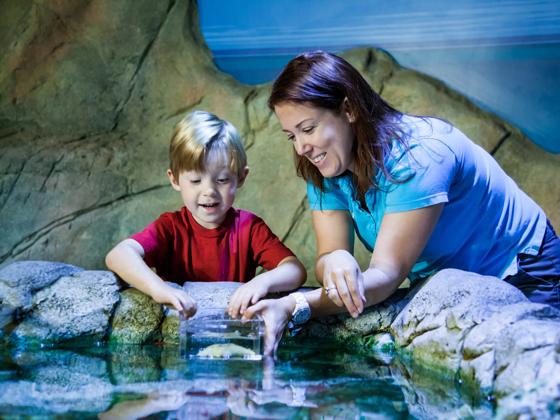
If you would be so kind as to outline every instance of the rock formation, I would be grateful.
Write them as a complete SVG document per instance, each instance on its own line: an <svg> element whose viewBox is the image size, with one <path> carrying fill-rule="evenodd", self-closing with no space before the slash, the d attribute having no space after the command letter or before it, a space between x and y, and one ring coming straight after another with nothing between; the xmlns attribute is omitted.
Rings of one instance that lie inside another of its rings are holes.
<svg viewBox="0 0 560 420"><path fill-rule="evenodd" d="M140 229L162 212L177 209L182 204L166 179L168 141L175 123L189 110L205 109L232 121L243 134L252 171L235 204L261 215L301 258L307 267L312 268L315 247L302 180L295 177L290 147L265 102L271 85L245 86L217 69L200 33L195 0L164 0L156 3L145 0L114 2L99 0L78 3L68 0L44 3L27 0L6 0L0 18L1 53L0 58L0 221L0 265L16 260L36 259L65 262L90 269L103 269L103 256L115 243ZM560 157L540 150L511 125L480 109L439 81L399 66L388 54L377 49L361 48L343 54L392 105L405 112L445 117L496 157L507 172L544 208L556 227L560 226ZM367 263L367 254L362 247L357 252L363 265Z"/></svg>

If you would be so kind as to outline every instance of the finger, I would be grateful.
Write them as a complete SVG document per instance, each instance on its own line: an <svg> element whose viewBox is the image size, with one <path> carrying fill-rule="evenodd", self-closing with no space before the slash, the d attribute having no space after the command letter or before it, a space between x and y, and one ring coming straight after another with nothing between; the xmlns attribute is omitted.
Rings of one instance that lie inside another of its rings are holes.
<svg viewBox="0 0 560 420"><path fill-rule="evenodd" d="M243 315L243 319L252 319L255 315L260 315L265 308L266 308L266 304L265 301L260 301L257 303L247 308Z"/></svg>
<svg viewBox="0 0 560 420"><path fill-rule="evenodd" d="M189 295L185 294L180 294L177 298L181 306L181 310L185 317L189 317L193 316L196 312L197 308L196 302Z"/></svg>
<svg viewBox="0 0 560 420"><path fill-rule="evenodd" d="M360 272L359 274L360 280L358 283L358 288L360 296L361 299L364 305L366 304L365 289L364 282L364 278L363 273Z"/></svg>
<svg viewBox="0 0 560 420"><path fill-rule="evenodd" d="M277 335L268 325L265 329L264 346L264 355L269 356L276 357L276 352L278 340Z"/></svg>
<svg viewBox="0 0 560 420"><path fill-rule="evenodd" d="M235 319L239 317L241 314L240 310L243 300L244 293L239 289L238 290L233 298L230 303L230 316Z"/></svg>
<svg viewBox="0 0 560 420"><path fill-rule="evenodd" d="M363 302L359 291L358 286L361 281L361 279L358 275L359 270L345 270L344 273L345 280L350 294L350 299L352 300L353 304L359 314L363 311Z"/></svg>
<svg viewBox="0 0 560 420"><path fill-rule="evenodd" d="M256 292L251 299L251 304L255 304L256 303L266 295L263 293Z"/></svg>
<svg viewBox="0 0 560 420"><path fill-rule="evenodd" d="M338 295L346 308L350 314L354 317L359 315L353 301L347 284L346 279L344 271L340 270L342 271L337 271L337 283L336 283Z"/></svg>
<svg viewBox="0 0 560 420"><path fill-rule="evenodd" d="M252 299L252 298L251 294L249 294L244 296L242 301L240 311L241 315L246 311Z"/></svg>
<svg viewBox="0 0 560 420"><path fill-rule="evenodd" d="M324 278L325 280L324 284L329 284L325 288L327 296L337 306L342 306L343 304L338 295L336 288L335 277L335 273L331 271L327 271Z"/></svg>
<svg viewBox="0 0 560 420"><path fill-rule="evenodd" d="M275 360L277 356L277 352L284 330L284 329L280 329L277 333L275 337L274 349L273 353L273 357Z"/></svg>
<svg viewBox="0 0 560 420"><path fill-rule="evenodd" d="M344 306L344 304L340 297L338 284L339 282L338 278L339 274L337 271L331 271L329 274L329 283L332 285L327 295L333 302L336 305L340 307Z"/></svg>

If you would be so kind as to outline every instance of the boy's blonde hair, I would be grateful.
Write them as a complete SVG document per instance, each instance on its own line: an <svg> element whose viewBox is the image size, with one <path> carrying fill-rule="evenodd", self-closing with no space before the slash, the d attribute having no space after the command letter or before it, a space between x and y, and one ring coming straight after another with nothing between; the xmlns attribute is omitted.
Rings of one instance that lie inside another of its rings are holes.
<svg viewBox="0 0 560 420"><path fill-rule="evenodd" d="M171 171L176 178L184 171L204 172L208 164L207 160L212 153L213 158L216 152L225 159L230 170L240 180L244 179L247 160L241 137L236 128L226 120L222 120L215 115L204 111L195 111L188 114L176 125L174 133L171 139L169 153Z"/></svg>

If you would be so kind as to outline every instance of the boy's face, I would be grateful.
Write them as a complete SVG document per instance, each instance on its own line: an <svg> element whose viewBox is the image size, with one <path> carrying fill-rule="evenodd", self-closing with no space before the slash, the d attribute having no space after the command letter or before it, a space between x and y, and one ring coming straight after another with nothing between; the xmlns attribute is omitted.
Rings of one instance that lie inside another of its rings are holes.
<svg viewBox="0 0 560 420"><path fill-rule="evenodd" d="M237 189L242 184L243 180L239 181L236 175L232 173L227 165L223 162L218 161L209 164L204 172L186 171L180 173L178 179L174 177L170 170L168 170L168 175L172 185L175 190L180 192L184 203L193 216L197 223L206 228L210 229L218 227L224 220L228 210L232 207ZM246 174L249 168L245 168Z"/></svg>

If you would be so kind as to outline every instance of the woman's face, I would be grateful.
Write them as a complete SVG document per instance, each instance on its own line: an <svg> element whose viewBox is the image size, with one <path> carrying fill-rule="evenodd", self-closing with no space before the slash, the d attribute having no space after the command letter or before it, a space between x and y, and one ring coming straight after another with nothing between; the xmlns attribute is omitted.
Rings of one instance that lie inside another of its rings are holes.
<svg viewBox="0 0 560 420"><path fill-rule="evenodd" d="M354 159L352 153L354 135L351 125L352 119L349 113L344 111L337 113L327 109L316 107L312 105L289 102L283 102L274 108L283 130L287 135L289 140L292 141L297 154L306 158L317 168L324 177L328 178L340 175L347 170L353 171Z"/></svg>

